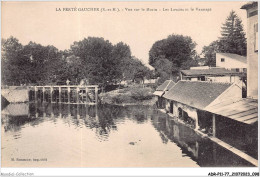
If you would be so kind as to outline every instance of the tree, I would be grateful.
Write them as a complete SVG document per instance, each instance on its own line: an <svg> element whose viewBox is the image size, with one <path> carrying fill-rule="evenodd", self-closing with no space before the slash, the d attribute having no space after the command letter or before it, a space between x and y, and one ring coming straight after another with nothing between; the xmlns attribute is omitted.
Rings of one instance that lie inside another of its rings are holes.
<svg viewBox="0 0 260 177"><path fill-rule="evenodd" d="M221 28L222 29L219 44L220 51L228 53L233 53L246 56L246 40L244 31L241 19L239 18L235 12L235 11L232 10L227 18L225 22Z"/></svg>
<svg viewBox="0 0 260 177"><path fill-rule="evenodd" d="M95 84L100 84L104 86L117 83L123 79L123 73L127 66L127 62L131 59L131 52L129 46L121 42L113 46L108 40L104 40L103 38L90 37L81 41L75 42L71 47L71 52L75 57L79 57L81 61L81 70L84 71L80 74L81 76L89 79L90 83Z"/></svg>
<svg viewBox="0 0 260 177"><path fill-rule="evenodd" d="M1 46L1 51L2 57L1 62L2 80L2 84L13 85L18 85L20 84L19 79L21 78L20 75L21 72L19 66L19 56L23 47L22 44L19 43L18 39L15 38L11 36L10 38L6 39L2 39Z"/></svg>
<svg viewBox="0 0 260 177"><path fill-rule="evenodd" d="M150 74L149 71L150 71L148 67L147 67L137 58L133 56L132 57L124 61L125 62L123 68L123 75L125 80L134 80L132 81L140 80L144 81L145 77L149 75Z"/></svg>
<svg viewBox="0 0 260 177"><path fill-rule="evenodd" d="M157 61L161 60L163 61L167 60L171 62L172 66L171 69L171 73L174 77L178 75L180 70L183 69L189 68L190 66L197 65L196 61L192 61L196 58L196 53L195 48L196 44L190 37L181 35L170 35L165 39L155 42L149 52L149 64L156 68L157 69L162 70L162 68L158 68Z"/></svg>
<svg viewBox="0 0 260 177"><path fill-rule="evenodd" d="M149 73L149 69L143 65L141 61L131 56L131 51L129 46L121 42L113 46L109 41L102 38L92 37L75 42L71 45L70 50L60 51L53 46L43 46L34 42L30 42L24 46L14 37L11 37L7 39L2 39L2 83L9 85L32 84L44 85L45 84L55 84L60 83L65 84L65 82L68 78L73 84L79 84L81 79L88 79L90 84L99 84L103 86L114 84L118 84L122 79L129 78L133 80L138 79L144 80L145 76Z"/></svg>
<svg viewBox="0 0 260 177"><path fill-rule="evenodd" d="M204 46L202 50L202 53L206 59L205 65L208 66L215 67L216 65L216 53L220 51L219 48L219 40L218 42L217 40L212 42L208 45L210 46Z"/></svg>
<svg viewBox="0 0 260 177"><path fill-rule="evenodd" d="M62 67L61 65L65 62L63 61L62 60L62 55L60 51L56 48L53 46L43 46L40 44L35 43L30 41L27 45L24 46L22 52L22 56L24 56L26 61L27 61L24 67L24 71L25 71L27 75L26 77L28 82L31 83L42 85L43 84L48 84L55 83L59 81L57 78L58 72Z"/></svg>
<svg viewBox="0 0 260 177"><path fill-rule="evenodd" d="M172 74L173 66L172 62L171 62L165 58L162 58L158 60L155 63L156 72L157 76L159 76L160 77L159 82L159 83L163 83L164 81L169 79L172 78Z"/></svg>
<svg viewBox="0 0 260 177"><path fill-rule="evenodd" d="M241 19L238 17L234 11L231 11L225 22L221 28L222 29L221 34L221 38L220 36L219 40L214 41L207 46L204 46L202 52L204 55L206 59L206 65L212 66L216 66L216 53L220 52L223 53L232 53L245 56L246 54L247 47L245 35Z"/></svg>
<svg viewBox="0 0 260 177"><path fill-rule="evenodd" d="M59 75L59 72L63 64L61 52L53 46L43 46L34 42L30 42L24 46L14 37L11 37L7 39L2 39L2 82L9 85L32 84L48 84L59 80L55 77Z"/></svg>
<svg viewBox="0 0 260 177"><path fill-rule="evenodd" d="M126 73L125 71L129 69L129 61L132 60L130 47L122 42L121 42L117 44L113 47L112 56L113 60L115 64L113 68L114 70L115 81L118 82L122 81L123 80Z"/></svg>

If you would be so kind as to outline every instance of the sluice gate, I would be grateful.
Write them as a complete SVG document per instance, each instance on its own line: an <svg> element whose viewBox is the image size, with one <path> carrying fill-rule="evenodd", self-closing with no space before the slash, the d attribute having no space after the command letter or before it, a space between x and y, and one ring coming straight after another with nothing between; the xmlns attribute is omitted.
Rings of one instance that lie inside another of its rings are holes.
<svg viewBox="0 0 260 177"><path fill-rule="evenodd" d="M38 101L56 103L65 103L74 104L72 103L79 104L97 104L98 102L98 85L89 85L85 86L71 85L63 85L59 86L29 86L28 89L29 101L33 101L38 102Z"/></svg>

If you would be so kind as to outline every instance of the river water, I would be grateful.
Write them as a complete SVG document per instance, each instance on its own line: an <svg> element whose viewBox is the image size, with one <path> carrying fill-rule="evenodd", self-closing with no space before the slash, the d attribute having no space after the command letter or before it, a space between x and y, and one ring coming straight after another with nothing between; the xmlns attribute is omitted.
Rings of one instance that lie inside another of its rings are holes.
<svg viewBox="0 0 260 177"><path fill-rule="evenodd" d="M253 166L236 155L205 138L200 137L191 129L175 121L163 113L150 106L126 106L104 105L94 106L70 104L55 104L48 103L44 104L11 104L2 110L2 125L1 129L2 137L1 143L2 159L2 166L5 167L201 167L220 167Z"/></svg>

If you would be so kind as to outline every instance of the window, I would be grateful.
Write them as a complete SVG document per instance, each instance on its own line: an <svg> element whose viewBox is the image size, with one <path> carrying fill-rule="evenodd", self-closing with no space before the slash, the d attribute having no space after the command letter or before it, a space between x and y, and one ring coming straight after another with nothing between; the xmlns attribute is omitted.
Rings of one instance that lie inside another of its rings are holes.
<svg viewBox="0 0 260 177"><path fill-rule="evenodd" d="M239 72L240 71L239 68L236 68L236 72Z"/></svg>
<svg viewBox="0 0 260 177"><path fill-rule="evenodd" d="M225 58L221 58L221 62L225 62Z"/></svg>
<svg viewBox="0 0 260 177"><path fill-rule="evenodd" d="M257 52L258 52L258 23L254 24L254 51Z"/></svg>

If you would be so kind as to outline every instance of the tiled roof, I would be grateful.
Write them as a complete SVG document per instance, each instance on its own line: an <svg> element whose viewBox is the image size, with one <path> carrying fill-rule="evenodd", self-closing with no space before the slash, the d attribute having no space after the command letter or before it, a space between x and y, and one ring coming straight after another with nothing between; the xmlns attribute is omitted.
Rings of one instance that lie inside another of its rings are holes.
<svg viewBox="0 0 260 177"><path fill-rule="evenodd" d="M159 88L155 89L158 91L167 91L176 84L174 81L170 80L166 80L164 83L157 87Z"/></svg>
<svg viewBox="0 0 260 177"><path fill-rule="evenodd" d="M164 94L164 91L155 91L153 94L157 96L161 96L160 97Z"/></svg>
<svg viewBox="0 0 260 177"><path fill-rule="evenodd" d="M229 53L216 53L222 55L226 57L228 57L241 62L245 64L247 64L247 58L243 56L237 54Z"/></svg>
<svg viewBox="0 0 260 177"><path fill-rule="evenodd" d="M228 89L231 85L230 83L208 82L202 81L179 81L176 85L169 90L163 97L167 98L168 99L176 101L187 105L198 109L203 109L207 106L223 93L224 91Z"/></svg>
<svg viewBox="0 0 260 177"><path fill-rule="evenodd" d="M185 70L181 70L182 73L187 76L191 76L208 75L236 75L240 73L237 72L232 70L228 70L224 68L211 68L207 69L199 69Z"/></svg>
<svg viewBox="0 0 260 177"><path fill-rule="evenodd" d="M245 98L238 100L230 100L224 101L214 105L211 105L205 108L206 111L214 113L222 116L227 117L234 120L247 124L253 124L257 122L258 120L258 101L256 100Z"/></svg>

